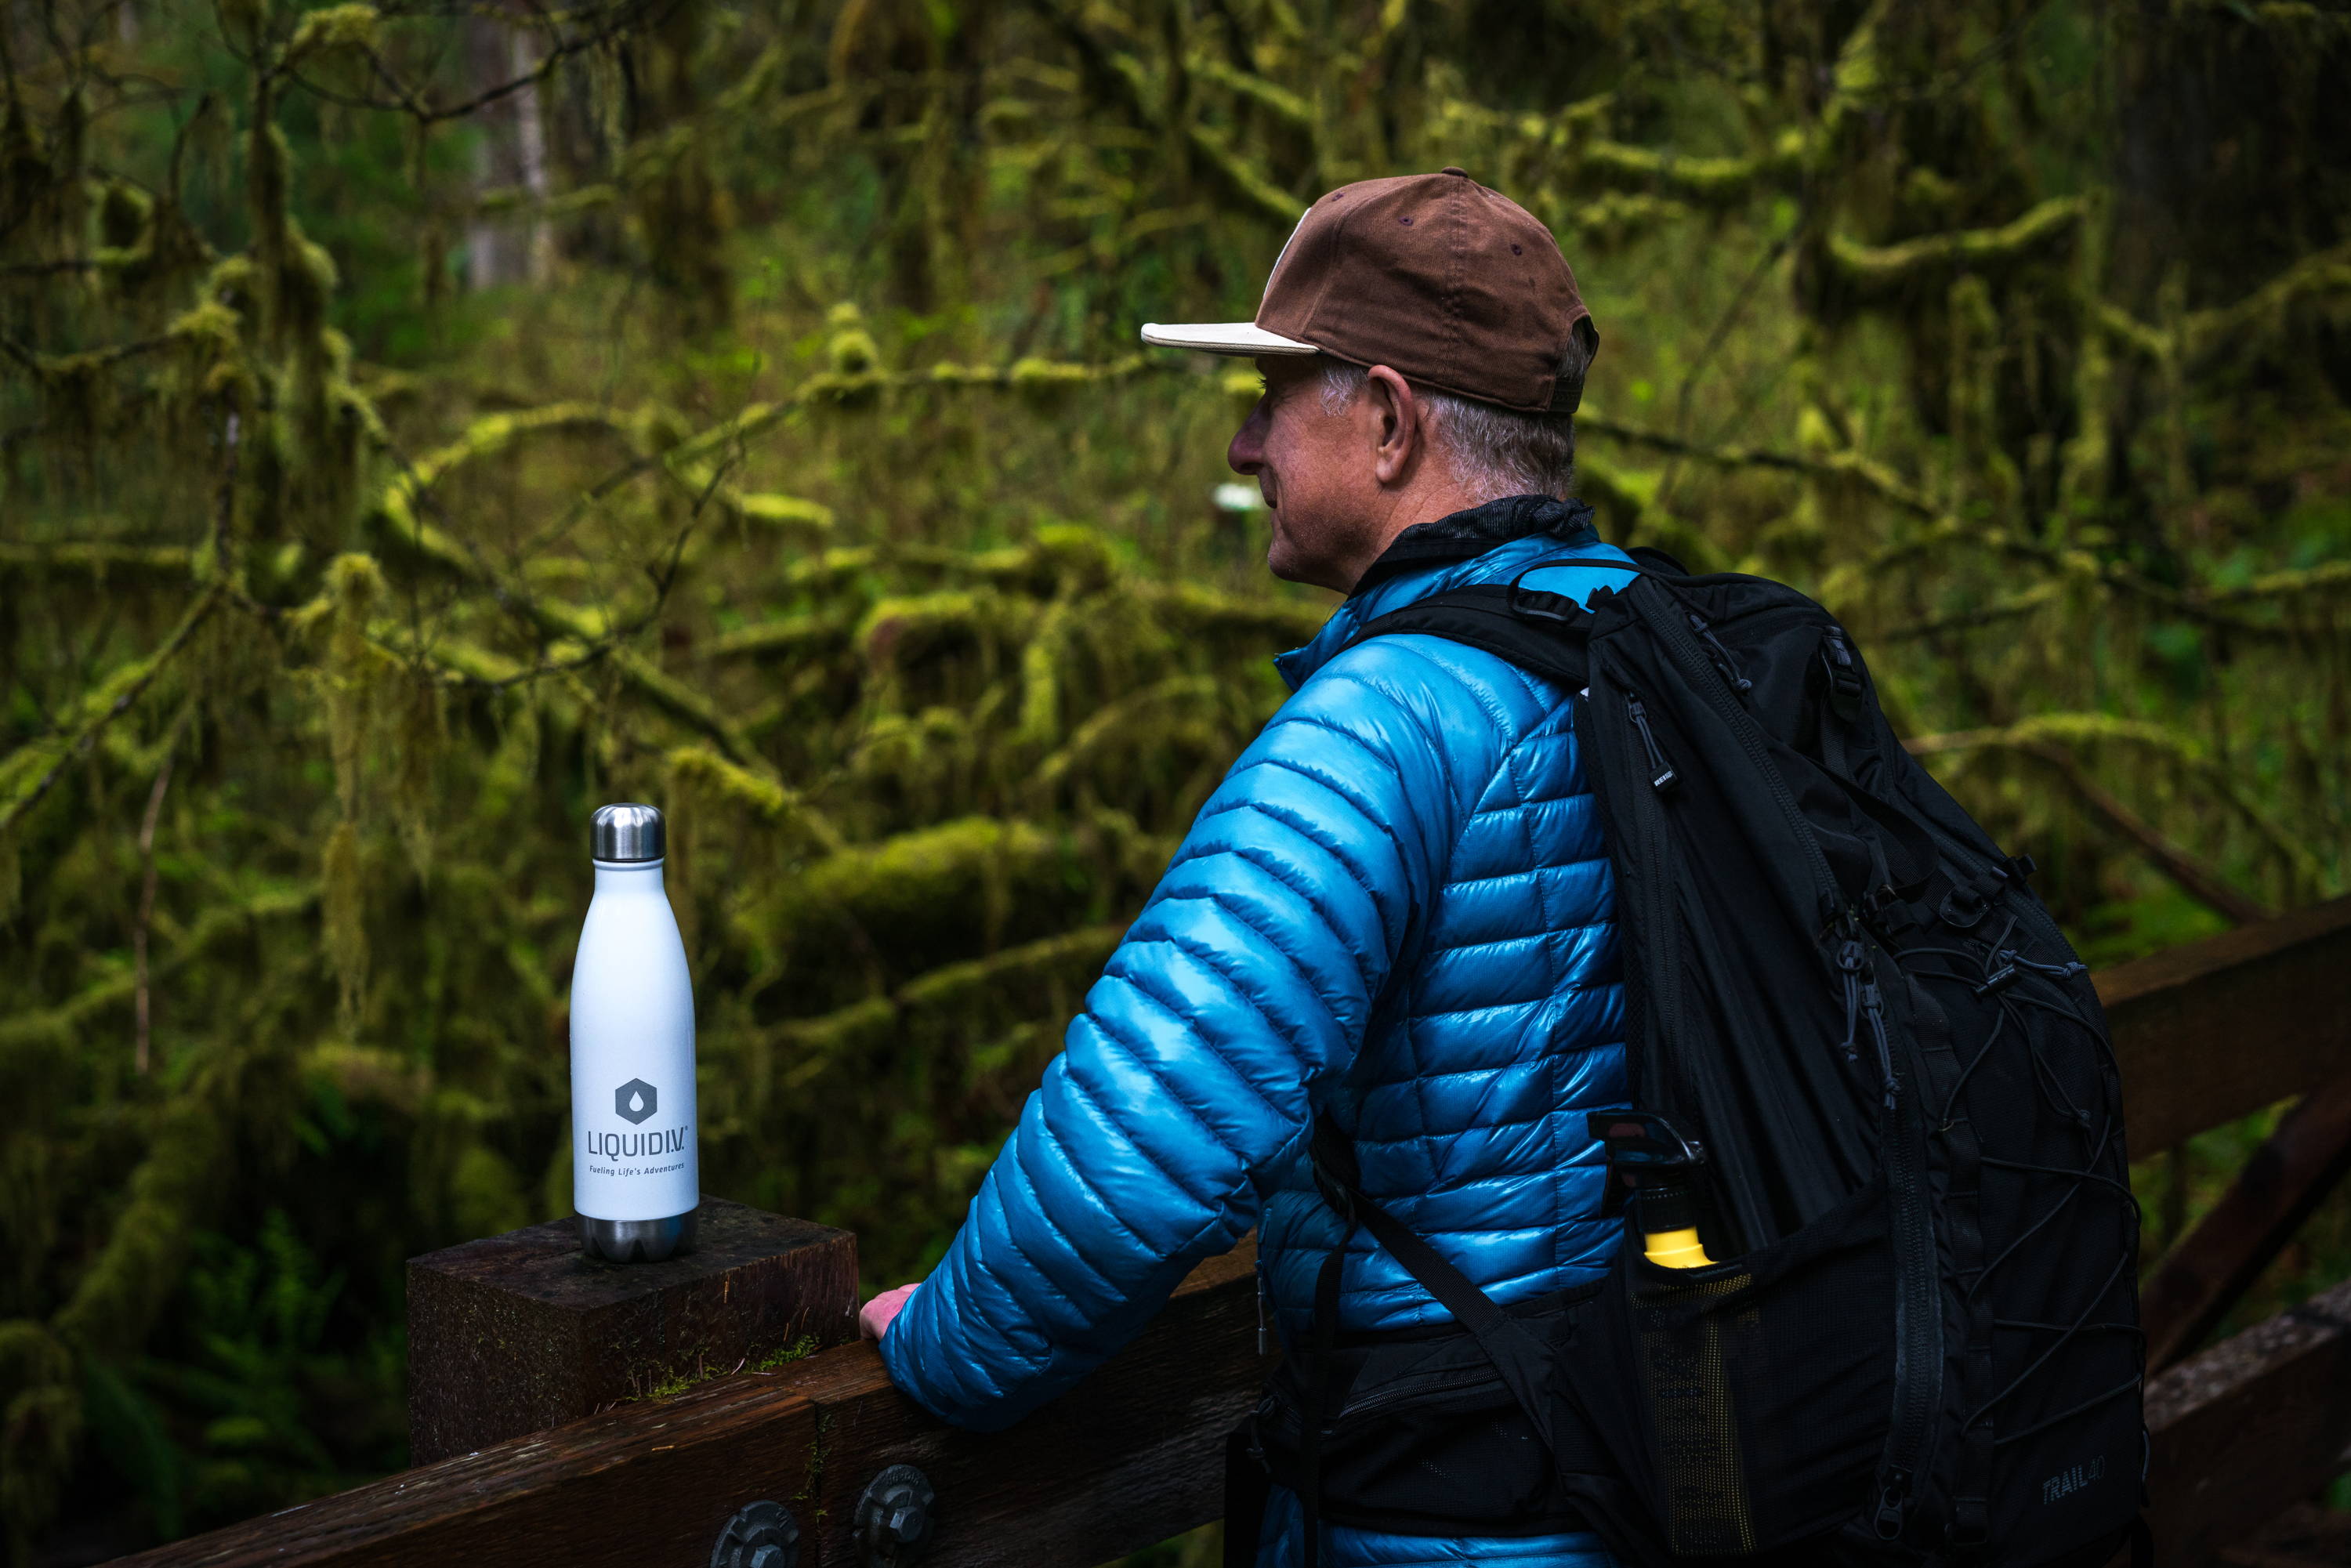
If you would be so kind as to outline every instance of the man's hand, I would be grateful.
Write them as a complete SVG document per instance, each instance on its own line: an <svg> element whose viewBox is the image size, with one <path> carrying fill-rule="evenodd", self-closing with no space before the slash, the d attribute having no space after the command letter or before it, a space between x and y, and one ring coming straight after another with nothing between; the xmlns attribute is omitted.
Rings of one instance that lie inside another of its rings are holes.
<svg viewBox="0 0 2351 1568"><path fill-rule="evenodd" d="M891 1323L918 1286L919 1282L906 1285L881 1293L865 1303L859 1312L859 1325L862 1337L878 1342L887 1331Z"/></svg>

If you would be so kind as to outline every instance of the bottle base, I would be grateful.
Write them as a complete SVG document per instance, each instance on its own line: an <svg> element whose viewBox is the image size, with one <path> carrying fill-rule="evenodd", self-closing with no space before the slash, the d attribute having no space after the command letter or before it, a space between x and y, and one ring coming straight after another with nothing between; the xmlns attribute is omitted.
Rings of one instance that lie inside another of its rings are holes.
<svg viewBox="0 0 2351 1568"><path fill-rule="evenodd" d="M617 1263L658 1262L691 1252L695 1248L698 1207L680 1215L648 1220L611 1220L578 1216L582 1254L590 1258Z"/></svg>

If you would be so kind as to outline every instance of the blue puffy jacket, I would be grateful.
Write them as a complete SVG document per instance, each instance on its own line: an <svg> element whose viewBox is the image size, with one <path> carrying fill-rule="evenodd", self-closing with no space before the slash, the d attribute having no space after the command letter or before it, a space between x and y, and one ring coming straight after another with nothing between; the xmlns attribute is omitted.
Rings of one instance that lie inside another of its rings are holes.
<svg viewBox="0 0 2351 1568"><path fill-rule="evenodd" d="M1321 1108L1354 1138L1364 1189L1503 1303L1595 1280L1614 1253L1619 1228L1598 1218L1605 1175L1583 1114L1626 1103L1612 876L1575 746L1568 694L1494 656L1432 635L1392 635L1345 647L1368 620L1454 586L1515 580L1580 598L1630 579L1579 507L1523 496L1405 531L1310 644L1276 661L1293 693L1215 791L1067 1035L939 1266L910 1299L880 1346L896 1385L949 1423L996 1430L1060 1393L1129 1341L1192 1267L1259 1228L1260 1267L1286 1344L1303 1339L1315 1276L1342 1227L1315 1193L1305 1147ZM1591 1535L1440 1541L1326 1526L1329 1568L1440 1563L1604 1565L1611 1561ZM1381 1331L1446 1319L1446 1312L1367 1234L1358 1233L1343 1265L1341 1327ZM1259 1557L1269 1568L1298 1560L1296 1500L1277 1490Z"/></svg>

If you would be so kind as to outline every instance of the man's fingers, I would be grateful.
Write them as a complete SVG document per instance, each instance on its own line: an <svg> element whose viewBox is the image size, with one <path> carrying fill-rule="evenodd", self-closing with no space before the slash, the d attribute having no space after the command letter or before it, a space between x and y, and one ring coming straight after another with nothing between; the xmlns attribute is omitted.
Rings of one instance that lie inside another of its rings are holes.
<svg viewBox="0 0 2351 1568"><path fill-rule="evenodd" d="M917 1288L917 1284L908 1284L879 1294L865 1303L859 1312L859 1324L862 1337L879 1342L907 1301Z"/></svg>

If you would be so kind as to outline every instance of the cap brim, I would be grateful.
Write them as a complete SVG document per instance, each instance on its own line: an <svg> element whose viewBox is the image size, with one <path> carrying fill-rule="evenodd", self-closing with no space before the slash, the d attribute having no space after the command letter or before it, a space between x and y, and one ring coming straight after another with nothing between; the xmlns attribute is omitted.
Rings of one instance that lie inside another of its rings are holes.
<svg viewBox="0 0 2351 1568"><path fill-rule="evenodd" d="M1264 330L1251 322L1175 324L1146 323L1141 328L1141 340L1149 345L1187 349L1217 354L1240 356L1280 355L1311 355L1321 351L1318 346Z"/></svg>

